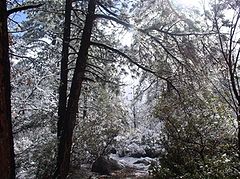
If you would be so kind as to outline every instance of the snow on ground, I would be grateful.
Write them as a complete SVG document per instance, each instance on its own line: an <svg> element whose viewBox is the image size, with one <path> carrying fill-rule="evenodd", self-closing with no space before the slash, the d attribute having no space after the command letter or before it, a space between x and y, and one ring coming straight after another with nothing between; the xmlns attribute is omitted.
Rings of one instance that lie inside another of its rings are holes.
<svg viewBox="0 0 240 179"><path fill-rule="evenodd" d="M111 158L117 161L118 161L118 163L126 168L131 168L135 170L135 173L134 171L135 176L144 176L148 175L148 169L151 163L156 161L155 159L147 158L149 157L139 158L135 158L127 156L123 157L120 157L116 154L111 154L110 157ZM138 163L139 161L143 161L145 163Z"/></svg>
<svg viewBox="0 0 240 179"><path fill-rule="evenodd" d="M154 162L154 163L158 160L147 157L141 158L135 158L126 156L124 157L120 157L116 154L110 154L110 158L116 161L121 165L122 165L123 169L114 171L110 176L106 175L100 175L91 171L91 165L89 164L81 165L81 169L75 169L69 178L72 179L87 179L92 178L90 179L95 179L106 178L104 179L111 178L132 179L148 179L152 178L149 175L148 169L151 163ZM144 163L138 163L139 161Z"/></svg>

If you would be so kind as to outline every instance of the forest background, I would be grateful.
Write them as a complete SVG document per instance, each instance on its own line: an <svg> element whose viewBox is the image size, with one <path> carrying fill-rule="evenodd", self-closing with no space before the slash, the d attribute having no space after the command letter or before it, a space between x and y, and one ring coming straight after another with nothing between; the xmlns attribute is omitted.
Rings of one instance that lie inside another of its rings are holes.
<svg viewBox="0 0 240 179"><path fill-rule="evenodd" d="M134 153L151 151L157 154L158 161L148 169L154 178L237 178L240 173L239 159L240 155L240 108L239 57L240 53L239 36L240 0L213 0L202 2L197 6L186 7L174 1L166 0L104 0L81 0L77 1L67 0L1 0L0 5L0 167L0 172L3 178L66 178L73 169L87 163L91 163L101 156L107 156L113 147L119 155L130 155ZM134 84L126 87L129 80Z"/></svg>

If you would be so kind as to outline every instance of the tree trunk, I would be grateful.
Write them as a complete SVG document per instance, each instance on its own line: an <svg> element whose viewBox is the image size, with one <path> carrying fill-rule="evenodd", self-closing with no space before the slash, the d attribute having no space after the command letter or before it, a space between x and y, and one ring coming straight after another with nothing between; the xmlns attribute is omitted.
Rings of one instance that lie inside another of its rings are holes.
<svg viewBox="0 0 240 179"><path fill-rule="evenodd" d="M61 178L63 179L67 177L69 171L70 163L70 156L72 144L72 138L73 132L75 125L76 117L78 109L78 103L82 87L82 83L84 79L84 76L85 72L88 53L88 50L90 46L90 41L95 15L96 0L90 0L88 6L88 10L83 31L81 44L77 59L76 66L73 77L69 97L67 108L66 117L66 122L63 127L63 132L60 139L60 145L61 149L58 150L61 151L57 154L62 156L62 161L58 167L59 174L58 172L57 178Z"/></svg>
<svg viewBox="0 0 240 179"><path fill-rule="evenodd" d="M8 36L7 23L7 19L6 0L1 0L0 3L0 178L7 179L11 179L15 178L15 171L14 156L13 137L12 132L11 115L11 111L10 88L10 65L8 48Z"/></svg>
<svg viewBox="0 0 240 179"><path fill-rule="evenodd" d="M238 147L238 156L240 160L240 111L239 114L237 116L237 121L238 127L237 125L238 130L237 133Z"/></svg>
<svg viewBox="0 0 240 179"><path fill-rule="evenodd" d="M63 42L62 53L61 66L60 79L59 94L58 115L57 131L58 143L58 151L56 169L53 179L54 178L58 175L59 171L58 171L62 162L63 158L62 154L64 146L60 146L64 143L59 142L63 133L63 127L65 126L66 120L66 113L67 93L68 73L68 60L69 52L70 34L71 18L72 4L72 0L66 0L65 9L65 20L64 27Z"/></svg>
<svg viewBox="0 0 240 179"><path fill-rule="evenodd" d="M72 0L66 0L65 11L65 22L64 26L63 43L62 53L61 66L60 80L59 93L59 99L58 114L59 118L58 123L58 137L61 136L64 121L66 112L67 94L67 90L68 70L68 63L69 49L70 35L71 15L72 4Z"/></svg>

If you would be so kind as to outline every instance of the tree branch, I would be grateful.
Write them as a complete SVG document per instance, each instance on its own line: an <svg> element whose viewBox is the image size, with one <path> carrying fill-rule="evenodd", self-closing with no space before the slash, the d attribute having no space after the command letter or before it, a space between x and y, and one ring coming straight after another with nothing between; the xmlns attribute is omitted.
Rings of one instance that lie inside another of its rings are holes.
<svg viewBox="0 0 240 179"><path fill-rule="evenodd" d="M146 32L153 31L155 31L166 34L172 36L180 36L178 37L185 36L200 36L213 35L217 33L215 32L208 32L204 33L192 32L176 33L167 31L153 27L152 27L142 30Z"/></svg>
<svg viewBox="0 0 240 179"><path fill-rule="evenodd" d="M126 27L127 28L131 28L148 36L153 40L159 44L164 50L164 51L174 59L180 64L183 66L186 66L164 46L157 37L155 37L148 32L147 30L135 28L135 27L127 22L126 22L114 17L100 14L96 14L95 17L96 18L102 18L110 20L122 25ZM165 33L169 35L166 31L162 31L162 33ZM150 70L148 69L144 71ZM171 34L172 36L174 35L172 34Z"/></svg>
<svg viewBox="0 0 240 179"><path fill-rule="evenodd" d="M177 62L183 66L185 66L181 61L180 59L179 59L168 50L157 37L155 37L148 32L144 30L140 29L139 30L139 31L145 34L151 38L153 40L159 44L168 55L177 61Z"/></svg>
<svg viewBox="0 0 240 179"><path fill-rule="evenodd" d="M110 16L101 14L95 14L95 18L98 19L96 18L101 18L113 21L124 26L128 28L132 28L134 27L130 24L115 17Z"/></svg>
<svg viewBox="0 0 240 179"><path fill-rule="evenodd" d="M7 11L7 14L8 16L14 13L25 10L35 8L41 7L43 4L39 4L37 5L27 5L14 8Z"/></svg>
<svg viewBox="0 0 240 179"><path fill-rule="evenodd" d="M141 69L150 73L155 74L156 74L155 72L150 69L147 68L143 66L136 62L127 55L119 50L111 47L105 44L103 44L96 42L91 42L91 46L92 45L105 48L106 49L110 50L122 56L127 59L132 63L139 67Z"/></svg>
<svg viewBox="0 0 240 179"><path fill-rule="evenodd" d="M111 15L116 16L114 17L118 17L118 15L114 13L104 6L102 3L98 2L99 6L101 7L107 12Z"/></svg>
<svg viewBox="0 0 240 179"><path fill-rule="evenodd" d="M102 47L109 50L114 52L129 60L129 61L135 65L139 68L154 75L159 78L169 83L178 94L180 98L180 94L176 87L174 86L170 80L164 77L160 76L155 72L148 68L136 62L131 58L127 55L119 50L111 47L105 44L103 44L96 42L91 42L91 46L92 45L99 47Z"/></svg>

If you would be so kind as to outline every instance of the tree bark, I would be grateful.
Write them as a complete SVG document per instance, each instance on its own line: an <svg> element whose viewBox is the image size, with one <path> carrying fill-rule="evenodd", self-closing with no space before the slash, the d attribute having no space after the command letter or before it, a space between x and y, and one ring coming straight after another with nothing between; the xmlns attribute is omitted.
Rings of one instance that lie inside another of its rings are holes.
<svg viewBox="0 0 240 179"><path fill-rule="evenodd" d="M11 179L15 178L14 150L11 119L11 113L10 86L10 68L8 39L7 20L8 13L6 7L6 0L1 0L0 3L0 177L6 179Z"/></svg>
<svg viewBox="0 0 240 179"><path fill-rule="evenodd" d="M66 0L65 11L65 22L64 26L63 43L62 53L61 66L60 78L59 95L59 99L58 114L59 118L58 123L58 136L61 136L62 130L66 112L67 94L67 90L68 70L68 62L69 50L70 34L71 16L72 0Z"/></svg>
<svg viewBox="0 0 240 179"><path fill-rule="evenodd" d="M63 156L61 155L63 152L64 146L60 146L64 144L60 142L61 137L63 133L63 129L65 125L66 121L67 94L67 90L68 84L67 86L68 80L68 64L69 50L70 36L71 18L72 4L72 0L66 0L65 7L65 16L64 29L63 40L62 55L61 64L60 79L59 94L58 115L57 133L58 141L58 151L56 169L53 179L54 178L59 174L59 170L62 162L63 160Z"/></svg>
<svg viewBox="0 0 240 179"><path fill-rule="evenodd" d="M237 132L237 138L238 142L237 140L238 144L237 143L238 147L238 156L240 160L240 110L239 113L237 115L237 126L238 124L237 129L238 129ZM240 109L240 106L239 107Z"/></svg>
<svg viewBox="0 0 240 179"><path fill-rule="evenodd" d="M90 41L92 30L93 25L95 17L94 15L96 6L96 0L90 0L88 6L88 10L83 31L81 44L76 63L76 67L74 73L71 86L69 97L66 114L66 122L63 127L63 132L60 139L60 145L61 149L58 150L61 151L57 154L60 155L62 159L60 164L59 165L57 170L59 171L57 177L63 179L67 177L69 171L70 165L70 157L72 144L72 140L73 132L75 125L76 117L78 109L78 104L81 91L82 87L82 83L84 79L84 76L87 62L88 50L90 46Z"/></svg>

